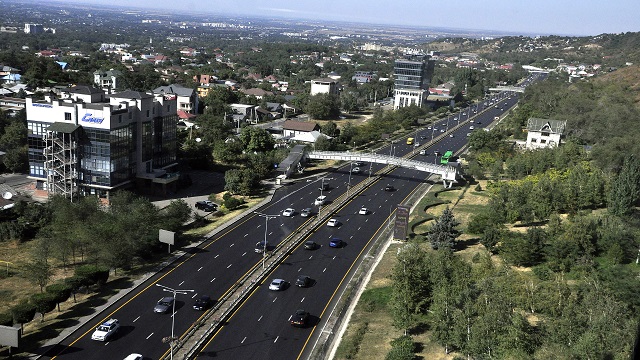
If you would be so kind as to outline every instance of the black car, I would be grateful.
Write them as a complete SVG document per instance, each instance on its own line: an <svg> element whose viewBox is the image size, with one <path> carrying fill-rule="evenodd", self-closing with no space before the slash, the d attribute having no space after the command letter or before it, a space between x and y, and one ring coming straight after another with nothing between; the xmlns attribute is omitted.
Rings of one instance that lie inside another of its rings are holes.
<svg viewBox="0 0 640 360"><path fill-rule="evenodd" d="M318 244L311 240L304 242L304 249L309 250L315 250L318 246Z"/></svg>
<svg viewBox="0 0 640 360"><path fill-rule="evenodd" d="M386 187L385 185L384 191L389 192L395 191L395 188L391 185L387 185Z"/></svg>
<svg viewBox="0 0 640 360"><path fill-rule="evenodd" d="M311 279L309 276L303 275L299 275L295 283L296 286L301 287L308 287L311 283Z"/></svg>
<svg viewBox="0 0 640 360"><path fill-rule="evenodd" d="M205 310L209 307L211 303L211 299L209 296L203 295L195 301L194 306L193 304L193 309L201 311Z"/></svg>
<svg viewBox="0 0 640 360"><path fill-rule="evenodd" d="M195 205L196 209L197 209L204 211L211 212L216 211L218 207L217 204L216 204L209 200L204 200L200 201L197 201Z"/></svg>
<svg viewBox="0 0 640 360"><path fill-rule="evenodd" d="M291 319L290 322L292 326L302 327L306 326L308 321L309 315L309 313L302 309L298 309Z"/></svg>
<svg viewBox="0 0 640 360"><path fill-rule="evenodd" d="M310 208L306 208L302 210L301 209L300 216L303 217L310 217L312 214L312 209Z"/></svg>

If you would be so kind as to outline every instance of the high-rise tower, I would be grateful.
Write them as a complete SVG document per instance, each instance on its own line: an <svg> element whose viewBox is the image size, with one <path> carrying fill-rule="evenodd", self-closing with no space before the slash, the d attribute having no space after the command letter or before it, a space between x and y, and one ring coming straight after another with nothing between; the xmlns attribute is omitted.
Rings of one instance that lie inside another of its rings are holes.
<svg viewBox="0 0 640 360"><path fill-rule="evenodd" d="M422 107L427 96L431 77L433 73L434 61L430 60L430 56L422 54L407 54L400 58L395 60L394 69L395 88L394 97L394 109L414 105Z"/></svg>

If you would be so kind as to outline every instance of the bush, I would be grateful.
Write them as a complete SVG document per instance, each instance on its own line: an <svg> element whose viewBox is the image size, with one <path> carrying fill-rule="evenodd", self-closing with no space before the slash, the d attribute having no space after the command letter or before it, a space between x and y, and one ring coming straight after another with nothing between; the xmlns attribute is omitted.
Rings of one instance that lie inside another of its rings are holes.
<svg viewBox="0 0 640 360"><path fill-rule="evenodd" d="M415 355L416 345L413 340L410 336L404 335L391 341L392 348L386 356L384 360L411 360L415 359Z"/></svg>
<svg viewBox="0 0 640 360"><path fill-rule="evenodd" d="M89 283L84 285L91 285L96 284L100 286L104 284L108 280L109 274L109 269L92 265L85 265L75 268L75 276L87 279Z"/></svg>
<svg viewBox="0 0 640 360"><path fill-rule="evenodd" d="M71 295L72 287L69 283L56 283L46 287L46 292L51 294L54 296L55 300L58 305L58 312L59 310L59 303L66 301Z"/></svg>
<svg viewBox="0 0 640 360"><path fill-rule="evenodd" d="M244 203L242 200L237 198L233 196L225 196L229 193L226 193L224 197L223 195L224 200L223 204L227 209L232 210L236 209Z"/></svg>
<svg viewBox="0 0 640 360"><path fill-rule="evenodd" d="M13 324L13 316L11 313L7 312L3 313L0 313L0 326L12 326Z"/></svg>
<svg viewBox="0 0 640 360"><path fill-rule="evenodd" d="M26 302L13 306L10 311L13 317L14 322L22 324L30 322L34 318L36 311L35 305L27 302Z"/></svg>
<svg viewBox="0 0 640 360"><path fill-rule="evenodd" d="M42 314L42 320L44 320L44 314L50 312L55 309L57 302L54 294L49 293L38 293L32 295L30 301L35 307L35 311Z"/></svg>

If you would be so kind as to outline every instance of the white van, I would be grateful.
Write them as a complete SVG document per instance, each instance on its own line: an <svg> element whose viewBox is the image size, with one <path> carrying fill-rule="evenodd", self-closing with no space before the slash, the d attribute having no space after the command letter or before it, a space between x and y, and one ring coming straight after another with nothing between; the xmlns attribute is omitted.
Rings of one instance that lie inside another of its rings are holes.
<svg viewBox="0 0 640 360"><path fill-rule="evenodd" d="M326 196L322 195L324 196L319 196L315 199L314 204L315 206L319 206L324 205L324 204L326 200Z"/></svg>

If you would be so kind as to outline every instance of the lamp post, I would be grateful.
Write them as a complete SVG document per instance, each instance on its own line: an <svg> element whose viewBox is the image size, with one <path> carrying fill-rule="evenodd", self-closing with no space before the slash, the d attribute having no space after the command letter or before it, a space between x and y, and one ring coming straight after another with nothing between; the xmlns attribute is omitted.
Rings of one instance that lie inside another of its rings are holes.
<svg viewBox="0 0 640 360"><path fill-rule="evenodd" d="M349 181L348 179L347 190L347 196L349 196L349 192L351 185L351 178L353 166L353 162L350 162Z"/></svg>
<svg viewBox="0 0 640 360"><path fill-rule="evenodd" d="M165 291L173 293L173 299L174 299L172 307L172 323L171 328L170 351L170 359L173 360L173 348L175 339L174 335L175 317L175 308L176 298L177 294L181 294L185 295L190 292L195 292L195 290L187 289L189 290L183 289L175 289L165 286L156 283L155 285L162 288L164 292Z"/></svg>
<svg viewBox="0 0 640 360"><path fill-rule="evenodd" d="M265 218L265 229L263 247L262 268L265 269L265 262L267 246L267 235L268 229L267 231L268 221L269 219L278 217L281 215L270 215L254 211L254 213L260 216Z"/></svg>

